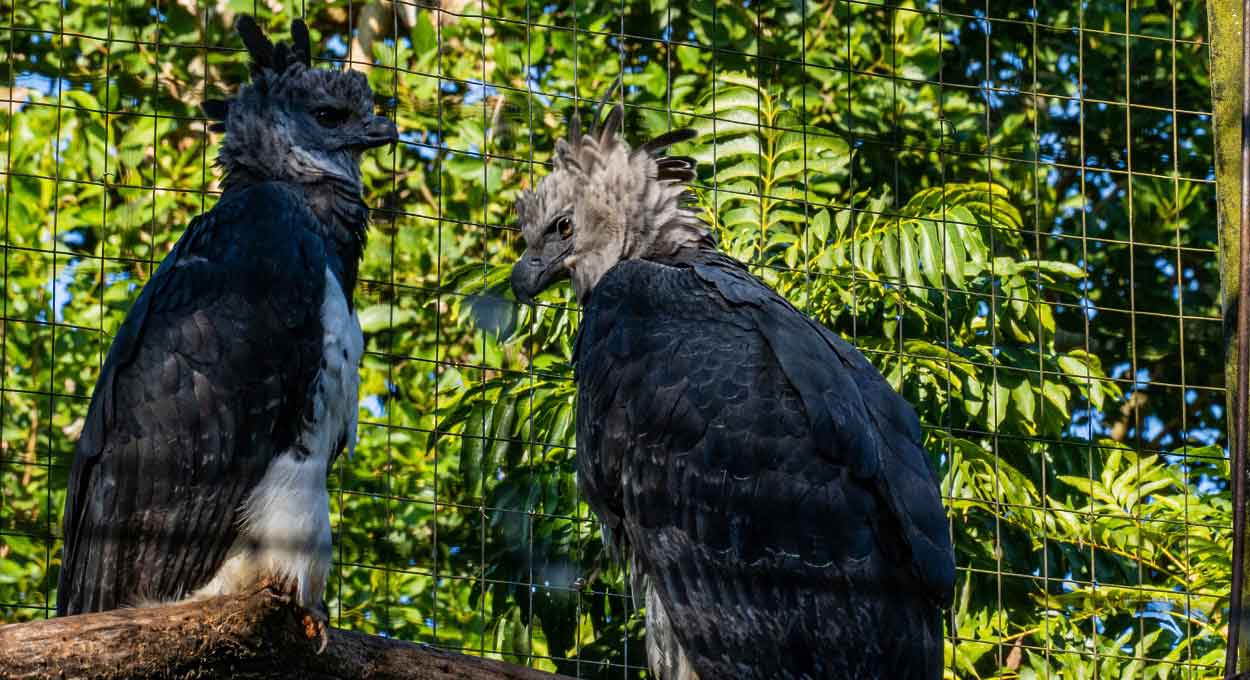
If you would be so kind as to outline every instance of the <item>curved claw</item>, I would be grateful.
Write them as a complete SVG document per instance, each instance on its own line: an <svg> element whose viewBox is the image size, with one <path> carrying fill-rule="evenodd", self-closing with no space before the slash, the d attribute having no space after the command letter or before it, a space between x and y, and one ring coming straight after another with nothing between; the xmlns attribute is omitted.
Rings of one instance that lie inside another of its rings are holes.
<svg viewBox="0 0 1250 680"><path fill-rule="evenodd" d="M303 624L305 637L311 640L315 638L319 640L319 642L316 654L320 655L326 648L329 640L327 623L325 619L312 612L304 613L301 623Z"/></svg>

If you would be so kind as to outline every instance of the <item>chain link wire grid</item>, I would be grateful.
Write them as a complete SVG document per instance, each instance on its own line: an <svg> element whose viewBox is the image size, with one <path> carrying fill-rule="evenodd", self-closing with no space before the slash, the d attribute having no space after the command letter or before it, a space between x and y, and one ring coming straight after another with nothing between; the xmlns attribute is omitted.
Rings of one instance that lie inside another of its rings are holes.
<svg viewBox="0 0 1250 680"><path fill-rule="evenodd" d="M328 599L335 625L502 658L592 679L643 675L642 620L574 485L571 344L578 312L565 290L523 309L506 292L506 272L521 248L511 207L518 191L540 179L571 107L594 99L621 74L631 140L687 124L703 133L687 150L701 161L699 198L725 249L813 316L854 341L919 410L949 510L959 569L957 605L948 615L948 678L1217 677L1224 645L1230 538L1207 25L1203 2L743 0L737 2L446 0L442 3L135 0L48 3L0 0L0 198L5 295L0 310L0 621L21 621L53 615L66 472L105 350L133 299L188 222L217 199L216 147L197 102L233 92L246 77L245 55L230 28L238 12L254 12L277 38L298 15L311 25L319 66L361 68L404 135L394 152L372 151L363 161L373 225L356 298L367 339L357 457L340 460L331 478L336 559Z"/></svg>

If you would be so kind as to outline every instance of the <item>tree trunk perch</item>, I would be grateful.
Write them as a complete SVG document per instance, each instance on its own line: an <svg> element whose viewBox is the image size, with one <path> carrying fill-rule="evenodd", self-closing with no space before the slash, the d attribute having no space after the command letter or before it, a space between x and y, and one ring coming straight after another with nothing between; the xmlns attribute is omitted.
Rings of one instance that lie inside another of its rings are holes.
<svg viewBox="0 0 1250 680"><path fill-rule="evenodd" d="M111 680L115 679L214 678L268 679L275 678L406 680L556 680L563 677L498 661L461 655L427 646L344 630L329 629L329 644L322 654L316 655L317 640L305 638L295 608L281 602L265 589L251 593L148 608L120 610L0 626L0 680L31 680L39 678Z"/></svg>
<svg viewBox="0 0 1250 680"><path fill-rule="evenodd" d="M1221 304L1224 318L1225 359L1225 403L1229 413L1227 441L1231 444L1236 437L1233 415L1239 406L1234 403L1238 378L1236 341L1237 309L1241 269L1250 265L1240 261L1241 185L1243 4L1242 0L1212 0L1207 3L1211 61L1210 65L1214 126L1216 189L1220 243ZM1242 675L1250 675L1250 623L1244 615L1241 621L1230 621L1229 626L1240 626L1238 667L1225 672L1242 671ZM1244 603L1250 594L1244 586L1242 593L1231 593L1229 598L1240 597Z"/></svg>

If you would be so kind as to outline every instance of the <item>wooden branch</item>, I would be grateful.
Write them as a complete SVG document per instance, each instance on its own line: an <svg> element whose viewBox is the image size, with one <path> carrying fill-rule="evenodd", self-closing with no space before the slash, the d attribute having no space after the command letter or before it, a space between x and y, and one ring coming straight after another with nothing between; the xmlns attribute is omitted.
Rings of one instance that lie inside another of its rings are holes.
<svg viewBox="0 0 1250 680"><path fill-rule="evenodd" d="M319 641L306 638L296 609L274 597L271 591L262 589L252 593L146 608L128 609L0 626L0 680L87 679L239 678L247 680L275 678L405 680L559 680L560 676L498 661L461 655L427 646L349 631L330 629L328 646L320 656L315 652Z"/></svg>

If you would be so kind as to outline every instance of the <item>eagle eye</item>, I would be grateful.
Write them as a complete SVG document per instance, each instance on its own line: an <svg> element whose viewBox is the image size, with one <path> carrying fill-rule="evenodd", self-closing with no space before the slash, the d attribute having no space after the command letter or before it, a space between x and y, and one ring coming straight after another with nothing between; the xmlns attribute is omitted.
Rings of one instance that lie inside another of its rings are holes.
<svg viewBox="0 0 1250 680"><path fill-rule="evenodd" d="M569 216L564 215L555 219L548 227L548 231L558 233L561 238L566 239L571 237L573 232L573 225Z"/></svg>
<svg viewBox="0 0 1250 680"><path fill-rule="evenodd" d="M318 107L311 112L314 118L323 128L336 128L346 121L349 116L349 112L345 108L331 107Z"/></svg>

